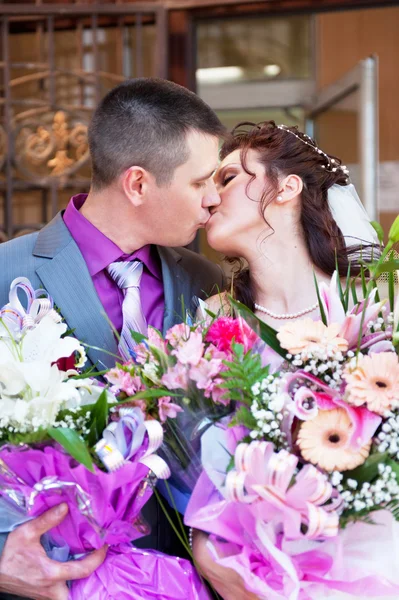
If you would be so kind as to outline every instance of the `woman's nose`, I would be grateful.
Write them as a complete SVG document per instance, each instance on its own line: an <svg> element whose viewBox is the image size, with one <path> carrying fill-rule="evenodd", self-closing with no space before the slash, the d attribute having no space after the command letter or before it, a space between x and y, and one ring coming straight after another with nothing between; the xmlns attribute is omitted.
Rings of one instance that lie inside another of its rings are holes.
<svg viewBox="0 0 399 600"><path fill-rule="evenodd" d="M209 208L213 206L217 206L221 203L221 199L215 184L212 178L207 186L206 191L204 196L203 203L204 208Z"/></svg>

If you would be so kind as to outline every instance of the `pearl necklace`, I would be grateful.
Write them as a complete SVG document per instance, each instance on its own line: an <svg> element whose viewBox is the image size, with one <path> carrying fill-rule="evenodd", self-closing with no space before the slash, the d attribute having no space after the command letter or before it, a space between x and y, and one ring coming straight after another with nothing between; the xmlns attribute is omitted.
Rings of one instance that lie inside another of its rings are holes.
<svg viewBox="0 0 399 600"><path fill-rule="evenodd" d="M260 311L275 319L284 320L293 319L297 318L314 311L315 309L319 307L319 303L317 302L310 307L298 312L294 313L279 314L275 313L263 306L256 303L254 303L255 308Z"/></svg>

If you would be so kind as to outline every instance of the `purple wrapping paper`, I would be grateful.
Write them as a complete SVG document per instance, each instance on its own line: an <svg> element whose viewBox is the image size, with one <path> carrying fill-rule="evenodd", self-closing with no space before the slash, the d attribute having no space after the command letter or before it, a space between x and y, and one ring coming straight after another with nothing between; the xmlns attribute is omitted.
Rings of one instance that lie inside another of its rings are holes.
<svg viewBox="0 0 399 600"><path fill-rule="evenodd" d="M134 600L138 599L175 600L210 600L209 595L194 568L189 561L179 558L165 555L151 550L146 551L125 545L115 549L110 549L105 562L92 576L86 579L74 582L71 594L71 600Z"/></svg>
<svg viewBox="0 0 399 600"><path fill-rule="evenodd" d="M100 548L105 544L118 544L139 538L147 532L140 523L136 523L142 508L152 494L151 486L147 484L148 467L139 463L129 462L120 469L112 473L106 473L96 468L93 473L56 447L47 446L42 449L24 448L19 449L8 446L0 449L0 456L15 475L14 480L10 482L4 474L0 473L0 488L4 485L18 491L25 500L27 512L31 516L38 516L51 507L66 501L69 507L69 514L59 526L51 531L51 539L58 545L67 544L74 555ZM16 476L24 481L26 485L18 483ZM2 489L1 494L6 495Z"/></svg>
<svg viewBox="0 0 399 600"><path fill-rule="evenodd" d="M69 513L61 524L49 532L52 541L57 546L69 546L71 556L81 555L107 544L111 546L104 562L96 572L86 579L72 582L70 600L120 600L142 598L165 600L209 600L209 595L190 562L182 559L132 547L129 542L147 533L148 529L140 519L140 511L152 494L148 467L137 462L129 462L115 472L105 473L96 468L93 474L56 446L49 446L39 449L5 446L0 451L0 493L33 517L62 502L66 502L69 507Z"/></svg>

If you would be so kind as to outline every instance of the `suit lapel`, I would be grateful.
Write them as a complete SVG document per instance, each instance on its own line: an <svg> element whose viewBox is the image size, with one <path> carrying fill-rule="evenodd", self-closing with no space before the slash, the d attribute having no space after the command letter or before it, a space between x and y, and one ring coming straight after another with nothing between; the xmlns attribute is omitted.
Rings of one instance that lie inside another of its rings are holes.
<svg viewBox="0 0 399 600"><path fill-rule="evenodd" d="M192 309L192 290L191 281L189 275L180 265L181 257L173 248L161 247L157 247L161 261L165 303L165 308L163 330L164 333L175 324L180 323L186 318L186 311Z"/></svg>
<svg viewBox="0 0 399 600"><path fill-rule="evenodd" d="M97 364L98 368L111 367L115 364L115 357L107 353L117 354L117 343L93 284L85 262L77 246L64 223L61 214L40 232L33 254L47 259L35 271L60 310L68 325L74 331L74 335L81 341L86 343L90 342L91 348L86 348L86 352L93 364Z"/></svg>

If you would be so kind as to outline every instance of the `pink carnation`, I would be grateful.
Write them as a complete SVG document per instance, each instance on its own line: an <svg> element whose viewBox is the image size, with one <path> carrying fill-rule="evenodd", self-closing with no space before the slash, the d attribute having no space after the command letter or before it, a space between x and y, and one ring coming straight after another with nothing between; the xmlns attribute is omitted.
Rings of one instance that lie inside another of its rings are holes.
<svg viewBox="0 0 399 600"><path fill-rule="evenodd" d="M172 402L170 397L162 397L158 399L158 405L159 415L161 422L165 422L167 418L175 418L179 412L183 412L182 408L176 404Z"/></svg>
<svg viewBox="0 0 399 600"><path fill-rule="evenodd" d="M243 319L234 319L230 317L220 317L210 327L206 336L206 341L213 343L219 350L227 352L231 351L232 342L243 344L245 352L252 348L259 338Z"/></svg>

